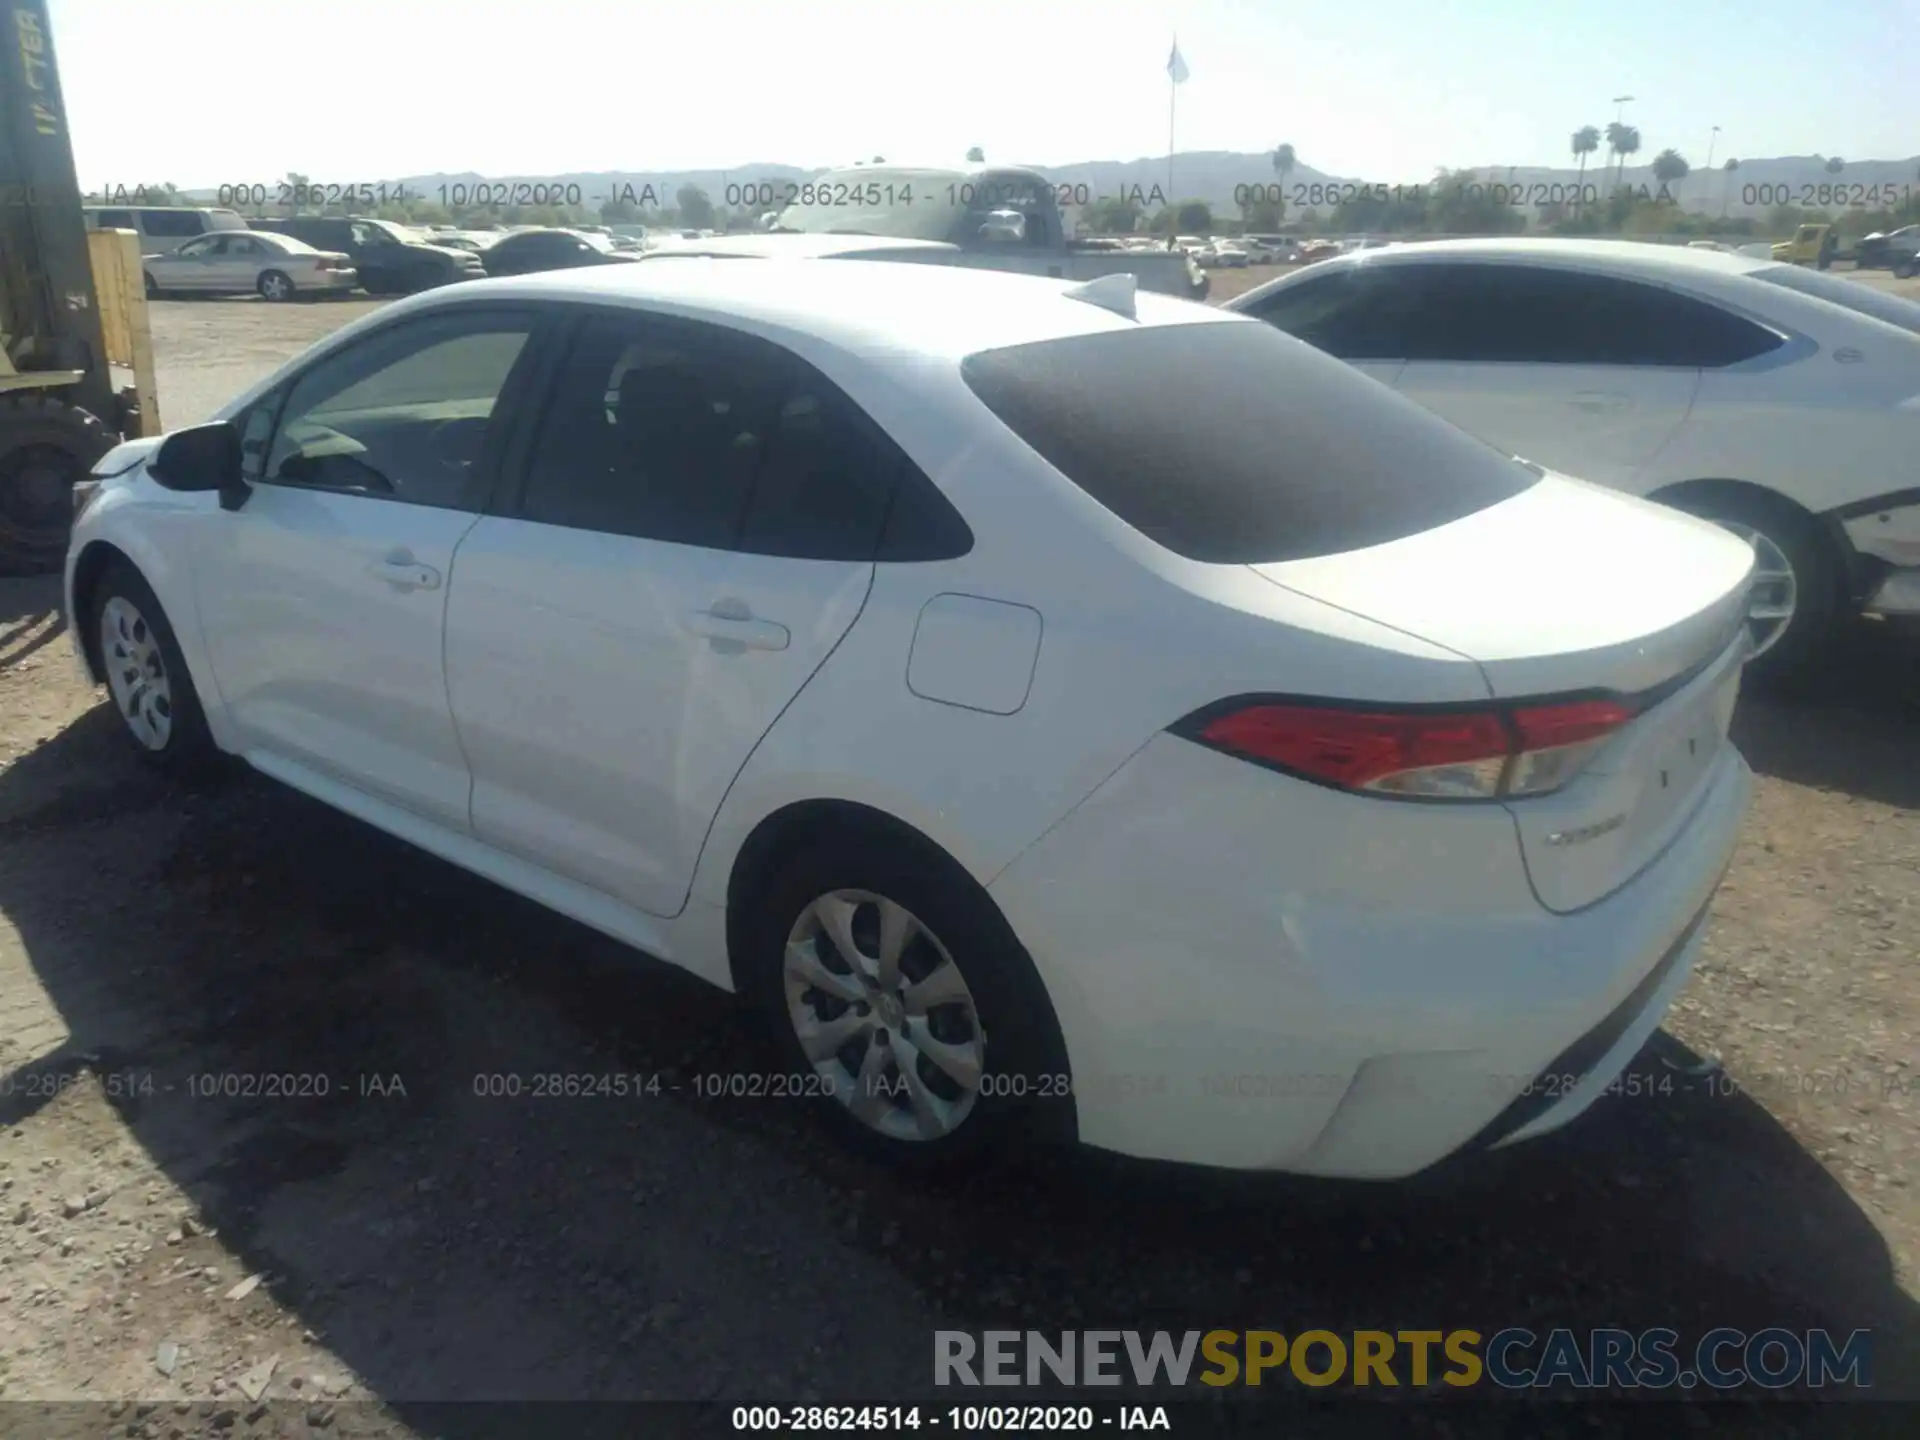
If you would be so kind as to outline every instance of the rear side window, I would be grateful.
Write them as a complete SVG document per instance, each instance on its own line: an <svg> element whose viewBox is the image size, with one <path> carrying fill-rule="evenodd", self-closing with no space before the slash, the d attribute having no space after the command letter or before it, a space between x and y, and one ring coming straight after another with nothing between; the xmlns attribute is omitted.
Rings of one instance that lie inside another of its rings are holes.
<svg viewBox="0 0 1920 1440"><path fill-rule="evenodd" d="M981 352L962 362L964 380L995 415L1066 477L1137 530L1178 555L1213 563L1268 563L1331 554L1388 542L1454 521L1519 494L1538 481L1537 474L1392 391L1267 325L1222 321L1111 331Z"/></svg>
<svg viewBox="0 0 1920 1440"><path fill-rule="evenodd" d="M945 498L920 494L888 524L897 487L933 490L902 451L834 385L799 358L770 342L717 327L602 314L584 323L557 378L529 465L521 514L532 521L685 544L805 559L934 558Z"/></svg>
<svg viewBox="0 0 1920 1440"><path fill-rule="evenodd" d="M214 209L205 213L209 229L216 230L242 230L250 228L244 218L237 212L230 209Z"/></svg>
<svg viewBox="0 0 1920 1440"><path fill-rule="evenodd" d="M1615 277L1536 265L1364 263L1279 290L1246 310L1342 359L1721 368L1767 353L1784 343L1781 336L1752 321L1667 288Z"/></svg>
<svg viewBox="0 0 1920 1440"><path fill-rule="evenodd" d="M1751 272L1754 279L1824 301L1915 334L1920 334L1920 304L1849 278L1842 278L1790 264L1774 264Z"/></svg>
<svg viewBox="0 0 1920 1440"><path fill-rule="evenodd" d="M190 210L146 210L140 212L141 227L148 236L172 238L199 236L207 228L199 212Z"/></svg>
<svg viewBox="0 0 1920 1440"><path fill-rule="evenodd" d="M95 220L96 229L137 229L132 212L121 210L98 211Z"/></svg>

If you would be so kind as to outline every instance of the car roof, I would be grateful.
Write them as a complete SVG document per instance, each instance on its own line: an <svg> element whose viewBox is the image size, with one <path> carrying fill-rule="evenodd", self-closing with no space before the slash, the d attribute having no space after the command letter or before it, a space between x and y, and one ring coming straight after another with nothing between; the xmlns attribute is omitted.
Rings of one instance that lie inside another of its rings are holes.
<svg viewBox="0 0 1920 1440"><path fill-rule="evenodd" d="M1619 240L1505 237L1395 243L1367 249L1364 259L1322 262L1322 270L1349 264L1395 264L1437 260L1477 260L1568 264L1655 275L1680 269L1725 274L1746 274L1772 263L1731 253L1694 249L1688 246Z"/></svg>
<svg viewBox="0 0 1920 1440"><path fill-rule="evenodd" d="M749 256L771 258L802 257L825 257L855 253L870 254L877 251L953 252L958 248L946 242L883 236L806 232L753 232L691 241L677 237L657 243L648 253L651 258L696 255Z"/></svg>
<svg viewBox="0 0 1920 1440"><path fill-rule="evenodd" d="M813 336L847 352L885 359L962 358L983 350L1148 325L1253 322L1208 306L1157 294L1136 293L1134 319L1072 294L1073 282L991 271L876 260L774 258L756 264L690 255L614 267L563 270L469 282L457 288L428 291L388 308L390 313L491 300L523 299L625 305L719 323L736 321L764 333Z"/></svg>

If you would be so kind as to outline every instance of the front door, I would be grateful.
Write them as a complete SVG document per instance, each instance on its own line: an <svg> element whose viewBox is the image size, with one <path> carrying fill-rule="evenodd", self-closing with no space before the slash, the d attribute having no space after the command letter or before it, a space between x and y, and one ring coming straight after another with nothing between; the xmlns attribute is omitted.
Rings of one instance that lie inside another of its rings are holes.
<svg viewBox="0 0 1920 1440"><path fill-rule="evenodd" d="M490 422L529 338L533 321L526 310L462 307L456 311L399 321L322 358L242 418L245 463L255 480L244 506L212 516L196 570L199 607L216 684L248 758L285 778L318 777L352 787L464 832L468 825L469 778L447 700L441 646L453 552L478 515L495 429Z"/></svg>

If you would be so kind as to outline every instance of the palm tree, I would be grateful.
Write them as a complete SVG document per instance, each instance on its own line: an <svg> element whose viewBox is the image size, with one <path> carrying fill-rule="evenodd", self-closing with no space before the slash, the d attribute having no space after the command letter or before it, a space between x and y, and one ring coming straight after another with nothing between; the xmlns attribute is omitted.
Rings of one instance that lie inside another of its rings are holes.
<svg viewBox="0 0 1920 1440"><path fill-rule="evenodd" d="M1615 147L1620 157L1620 169L1619 180L1624 185L1624 167L1628 158L1639 151L1641 144L1641 136L1637 128L1630 125L1620 125L1620 132L1615 141Z"/></svg>
<svg viewBox="0 0 1920 1440"><path fill-rule="evenodd" d="M1579 182L1576 192L1576 212L1584 191L1584 173L1587 162L1587 157L1598 150L1601 138L1599 130L1589 124L1572 133L1571 148L1579 163Z"/></svg>
<svg viewBox="0 0 1920 1440"><path fill-rule="evenodd" d="M1690 164L1674 149L1670 147L1657 154L1653 162L1652 169L1655 178L1664 189L1683 181L1690 172ZM1672 190L1666 190L1670 196Z"/></svg>
<svg viewBox="0 0 1920 1440"><path fill-rule="evenodd" d="M1724 163L1722 168L1726 178L1723 182L1723 202L1721 214L1724 219L1727 211L1730 196L1731 176L1739 167L1739 160L1730 157Z"/></svg>
<svg viewBox="0 0 1920 1440"><path fill-rule="evenodd" d="M1281 180L1283 184L1296 165L1297 159L1294 146L1288 143L1282 143L1276 147L1272 154L1271 161L1273 171Z"/></svg>

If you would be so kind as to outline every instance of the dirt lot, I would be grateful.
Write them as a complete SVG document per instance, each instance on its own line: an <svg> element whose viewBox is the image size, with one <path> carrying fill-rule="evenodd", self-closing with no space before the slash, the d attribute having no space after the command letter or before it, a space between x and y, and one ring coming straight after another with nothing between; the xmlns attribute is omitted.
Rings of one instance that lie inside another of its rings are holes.
<svg viewBox="0 0 1920 1440"><path fill-rule="evenodd" d="M52 1412L102 1434L297 1433L459 1433L428 1401L484 1398L893 1399L926 1392L934 1328L1579 1327L1873 1328L1875 1389L1920 1399L1920 649L1863 625L1819 699L1744 701L1737 736L1763 779L1740 853L1717 904L1700 973L1639 1067L1679 1081L1670 1094L1614 1099L1549 1139L1390 1187L1202 1174L1084 1154L1035 1157L959 1185L910 1185L829 1150L787 1102L700 1101L674 1082L743 1067L738 1021L728 999L255 776L196 794L167 789L133 763L99 694L76 675L51 582L0 582L0 1399L120 1403ZM157 306L163 414L180 425L366 304L276 307L245 300ZM476 1095L476 1076L615 1072L666 1077L665 1093L640 1099L510 1100ZM1717 1409L1738 1434L1799 1434L1826 1427L1817 1406ZM1351 1434L1353 1416L1270 1389L1293 1434ZM1524 1433L1645 1433L1630 1417L1564 1413ZM1400 1433L1458 1433L1474 1413L1443 1406L1406 1418ZM293 1096L233 1094L259 1075L296 1076ZM1705 1056L1724 1060L1732 1082L1685 1078ZM1850 1415L1891 1436L1909 1416Z"/></svg>

